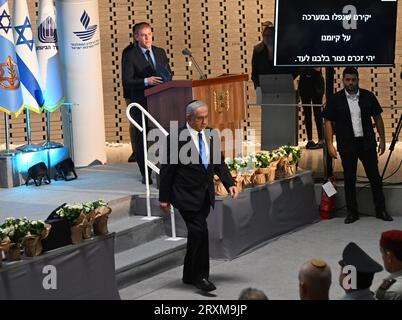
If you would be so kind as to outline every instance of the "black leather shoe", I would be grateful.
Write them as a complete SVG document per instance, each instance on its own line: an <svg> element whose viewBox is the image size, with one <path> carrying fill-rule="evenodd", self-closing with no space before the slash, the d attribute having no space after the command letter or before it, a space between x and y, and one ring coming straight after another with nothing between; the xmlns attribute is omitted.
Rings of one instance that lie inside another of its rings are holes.
<svg viewBox="0 0 402 320"><path fill-rule="evenodd" d="M201 280L196 282L195 285L197 288L205 292L210 292L216 290L216 288L214 284L207 279L206 280L205 278Z"/></svg>
<svg viewBox="0 0 402 320"><path fill-rule="evenodd" d="M359 220L359 214L356 212L349 212L344 222L345 224L349 224L353 223L358 220Z"/></svg>
<svg viewBox="0 0 402 320"><path fill-rule="evenodd" d="M146 184L146 180L145 177L142 177L142 184ZM149 184L152 185L153 183L152 179L149 177Z"/></svg>
<svg viewBox="0 0 402 320"><path fill-rule="evenodd" d="M310 142L309 140L305 147L307 149L311 149L316 145L314 141L310 140Z"/></svg>
<svg viewBox="0 0 402 320"><path fill-rule="evenodd" d="M393 221L393 218L385 211L387 210L383 210L379 212L377 212L376 217L378 219L380 219L384 221Z"/></svg>
<svg viewBox="0 0 402 320"><path fill-rule="evenodd" d="M136 162L136 157L135 153L132 153L129 158L128 161L130 163Z"/></svg>

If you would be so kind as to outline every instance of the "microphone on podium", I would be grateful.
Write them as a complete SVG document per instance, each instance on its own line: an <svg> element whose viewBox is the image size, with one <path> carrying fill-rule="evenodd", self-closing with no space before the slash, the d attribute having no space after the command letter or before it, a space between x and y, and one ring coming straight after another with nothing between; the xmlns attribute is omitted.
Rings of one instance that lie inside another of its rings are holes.
<svg viewBox="0 0 402 320"><path fill-rule="evenodd" d="M200 75L200 79L202 80L206 80L207 78L205 74L202 71L195 59L192 55L191 51L188 49L186 48L182 50L182 54L185 56L189 56L192 61L194 64L197 70Z"/></svg>

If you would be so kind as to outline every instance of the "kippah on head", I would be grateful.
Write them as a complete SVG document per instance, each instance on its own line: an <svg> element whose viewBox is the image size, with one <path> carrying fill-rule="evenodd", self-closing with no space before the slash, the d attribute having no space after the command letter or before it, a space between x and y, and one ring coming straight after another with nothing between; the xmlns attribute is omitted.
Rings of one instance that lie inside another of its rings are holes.
<svg viewBox="0 0 402 320"><path fill-rule="evenodd" d="M392 251L397 258L398 260L402 261L402 230L388 230L390 231L383 232L381 236L380 245L383 249L387 250Z"/></svg>
<svg viewBox="0 0 402 320"><path fill-rule="evenodd" d="M318 268L322 269L320 268L325 268L327 265L328 264L324 261L320 259L314 259L309 262L315 267Z"/></svg>

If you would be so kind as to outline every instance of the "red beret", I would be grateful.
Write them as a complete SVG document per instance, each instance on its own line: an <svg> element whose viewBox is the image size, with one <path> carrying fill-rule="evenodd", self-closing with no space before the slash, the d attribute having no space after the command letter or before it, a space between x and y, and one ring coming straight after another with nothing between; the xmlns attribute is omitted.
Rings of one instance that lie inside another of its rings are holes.
<svg viewBox="0 0 402 320"><path fill-rule="evenodd" d="M402 252L402 230L392 230L382 233L382 234L380 242L380 246L385 249L388 249L392 251L399 256Z"/></svg>

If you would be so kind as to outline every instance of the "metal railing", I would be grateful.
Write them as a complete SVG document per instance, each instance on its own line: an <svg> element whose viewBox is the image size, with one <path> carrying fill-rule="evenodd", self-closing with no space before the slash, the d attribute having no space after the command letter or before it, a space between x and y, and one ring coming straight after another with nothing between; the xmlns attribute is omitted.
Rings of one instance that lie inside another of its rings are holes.
<svg viewBox="0 0 402 320"><path fill-rule="evenodd" d="M163 133L166 138L170 135L153 116L144 108L140 104L136 103L132 103L128 105L126 111L126 115L129 121L141 132L143 137L144 155L145 171L146 193L146 199L147 217L143 218L145 220L151 220L158 219L158 217L152 217L150 198L151 194L149 180L149 175L148 168L152 169L156 174L160 174L160 169L152 162L148 158L148 150L147 131L146 118L148 118L155 126L158 129ZM171 204L170 211L172 230L172 237L167 239L171 241L177 241L181 239L177 237L176 233L175 218L174 209ZM142 126L135 121L131 116L130 112L132 108L138 108L141 112L142 122Z"/></svg>

